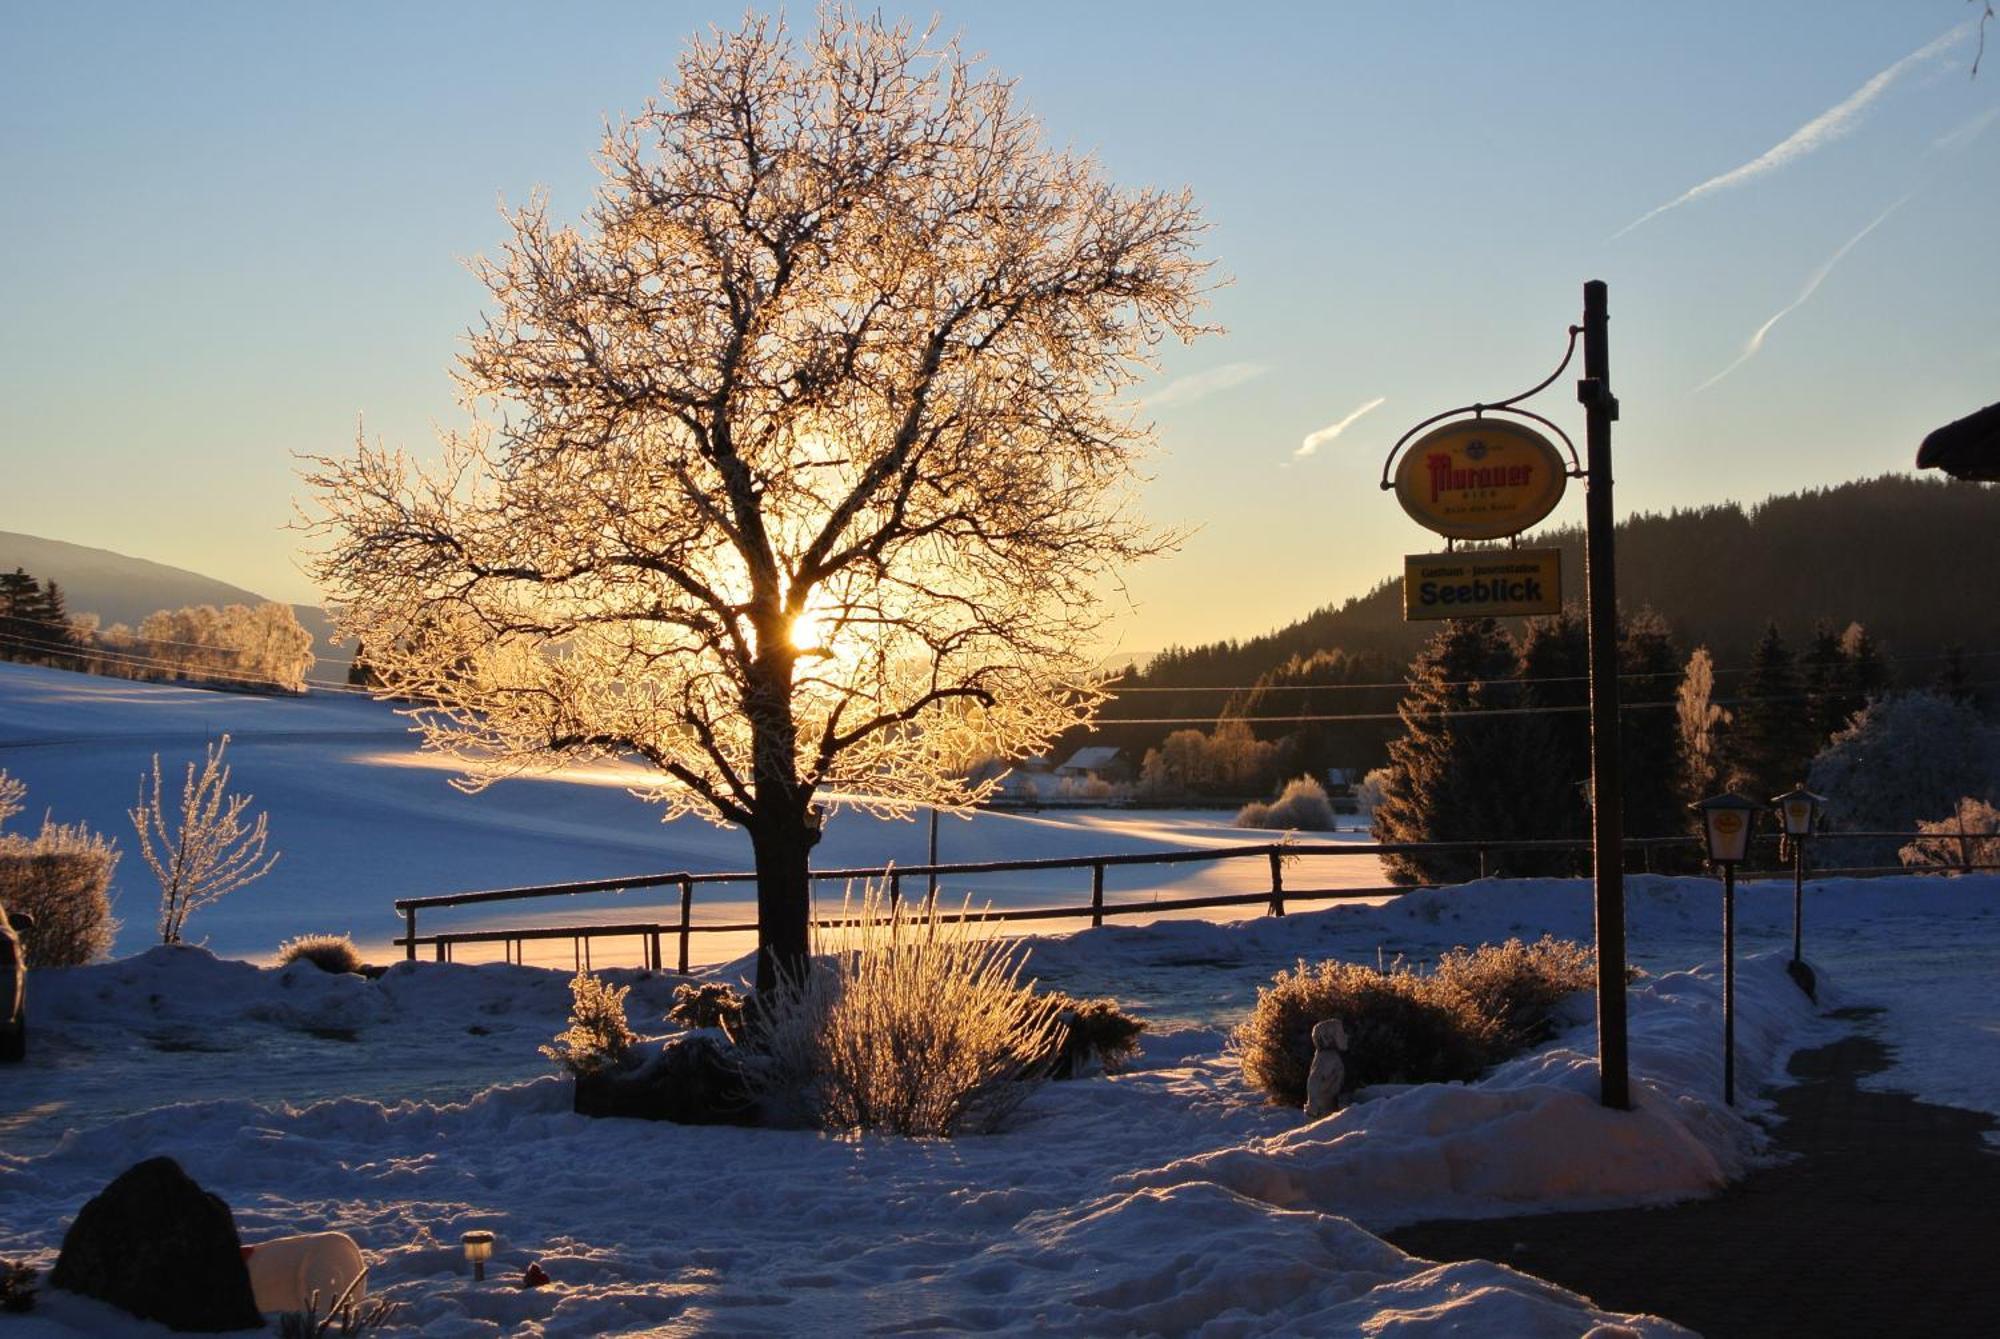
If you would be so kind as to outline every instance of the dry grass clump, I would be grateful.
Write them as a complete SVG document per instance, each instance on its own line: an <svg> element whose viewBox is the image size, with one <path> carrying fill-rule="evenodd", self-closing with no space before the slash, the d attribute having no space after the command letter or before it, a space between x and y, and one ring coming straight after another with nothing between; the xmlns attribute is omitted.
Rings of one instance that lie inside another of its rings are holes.
<svg viewBox="0 0 2000 1339"><path fill-rule="evenodd" d="M33 927L22 934L27 965L32 968L75 966L88 962L109 951L120 924L111 914L109 888L120 857L116 844L80 824L61 824L45 821L37 835L0 834L0 903L33 917Z"/></svg>
<svg viewBox="0 0 2000 1339"><path fill-rule="evenodd" d="M1594 956L1580 945L1547 937L1530 946L1517 940L1447 953L1432 971L1422 972L1399 962L1385 969L1335 961L1280 972L1233 1035L1246 1078L1278 1104L1302 1105L1313 1053L1310 1029L1321 1020L1342 1019L1350 1042L1344 1054L1347 1091L1376 1083L1470 1081L1492 1065L1545 1039L1552 1032L1557 1002L1594 981Z"/></svg>
<svg viewBox="0 0 2000 1339"><path fill-rule="evenodd" d="M308 961L323 971L334 974L359 973L364 965L350 937L346 935L322 934L306 934L282 942L278 950L278 964L284 966L301 959Z"/></svg>
<svg viewBox="0 0 2000 1339"><path fill-rule="evenodd" d="M1245 805L1236 816L1235 825L1239 827L1323 831L1333 831L1337 825L1335 812L1322 785L1311 776L1301 776L1287 784L1275 802L1267 804L1255 802Z"/></svg>
<svg viewBox="0 0 2000 1339"><path fill-rule="evenodd" d="M624 1001L630 987L612 987L590 973L580 972L571 980L572 1008L568 1027L554 1038L554 1045L540 1047L540 1052L578 1078L591 1077L620 1067L626 1062L637 1039L627 1023Z"/></svg>
<svg viewBox="0 0 2000 1339"><path fill-rule="evenodd" d="M1052 1051L1056 1007L1020 982L1021 959L1007 941L982 937L974 920L944 921L933 904L891 906L872 885L843 915L844 927L829 959L816 964L807 978L758 1001L752 1026L764 1055L755 1068L755 1082L768 1107L795 1107L808 1120L824 1129L885 1131L908 1136L942 1136L990 1131L1000 1126L1040 1076L1034 1059Z"/></svg>

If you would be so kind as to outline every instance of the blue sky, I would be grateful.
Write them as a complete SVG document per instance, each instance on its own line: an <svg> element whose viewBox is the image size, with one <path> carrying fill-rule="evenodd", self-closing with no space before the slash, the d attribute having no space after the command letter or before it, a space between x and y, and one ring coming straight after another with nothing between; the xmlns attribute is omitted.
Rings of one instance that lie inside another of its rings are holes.
<svg viewBox="0 0 2000 1339"><path fill-rule="evenodd" d="M1433 544L1376 485L1385 450L1417 418L1526 388L1553 368L1589 277L1610 283L1620 512L1742 500L1906 468L1923 433L1999 396L2000 62L1968 79L1978 6L1957 0L1795 4L1188 5L1156 3L946 5L939 17L1018 82L1054 140L1097 152L1114 181L1192 187L1213 225L1207 251L1230 281L1212 305L1227 334L1169 351L1151 400L1162 440L1143 499L1152 518L1197 529L1178 555L1133 570L1116 640L1126 651L1257 633L1363 590ZM496 205L544 186L565 218L588 201L599 130L653 93L688 33L742 12L714 5L122 5L12 5L0 54L0 525L179 564L285 599L312 598L292 559L293 452L343 450L363 413L371 435L427 452L433 424L459 421L446 369L485 296L460 263L504 239ZM1581 435L1567 380L1537 403ZM1579 488L1551 521L1580 520Z"/></svg>

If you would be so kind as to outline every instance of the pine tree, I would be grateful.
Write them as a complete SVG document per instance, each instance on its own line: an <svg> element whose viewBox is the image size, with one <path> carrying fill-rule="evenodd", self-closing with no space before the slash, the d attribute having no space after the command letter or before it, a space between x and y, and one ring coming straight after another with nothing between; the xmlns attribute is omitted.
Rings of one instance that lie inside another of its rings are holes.
<svg viewBox="0 0 2000 1339"><path fill-rule="evenodd" d="M1516 649L1492 618L1446 621L1412 663L1408 690L1398 710L1406 732L1391 743L1382 801L1375 812L1374 835L1384 842L1504 841L1534 836L1560 808L1557 795L1570 787L1547 762L1548 742L1539 716L1504 712L1519 702ZM1479 872L1476 852L1427 852L1384 857L1391 878L1400 883L1464 881Z"/></svg>
<svg viewBox="0 0 2000 1339"><path fill-rule="evenodd" d="M1754 652L1739 708L1730 788L1760 803L1790 787L1802 777L1816 750L1799 670L1775 623L1770 623Z"/></svg>
<svg viewBox="0 0 2000 1339"><path fill-rule="evenodd" d="M1953 643L1944 648L1939 669L1931 687L1932 691L1956 703L1967 706L1977 706L1977 694L1972 682L1965 646L1961 643Z"/></svg>
<svg viewBox="0 0 2000 1339"><path fill-rule="evenodd" d="M0 659L31 662L37 658L32 644L35 639L35 615L39 608L41 594L38 581L18 566L13 573L0 573Z"/></svg>
<svg viewBox="0 0 2000 1339"><path fill-rule="evenodd" d="M1681 734L1674 706L1680 681L1678 654L1666 619L1648 607L1624 625L1620 642L1621 762L1624 786L1624 830L1629 837L1673 836L1684 827L1681 792L1683 770Z"/></svg>
<svg viewBox="0 0 2000 1339"><path fill-rule="evenodd" d="M1849 714L1884 696L1894 680L1893 671L1874 638L1860 622L1851 622L1842 634L1841 647L1847 663L1846 683L1851 705Z"/></svg>
<svg viewBox="0 0 2000 1339"><path fill-rule="evenodd" d="M1541 760L1555 786L1549 799L1554 808L1522 836L1586 840L1591 829L1585 791L1591 774L1589 699L1589 649L1587 624L1578 608L1568 607L1556 615L1530 620L1523 635L1518 662L1521 705L1542 710L1536 725L1547 743ZM1507 867L1511 873L1580 873L1580 865L1571 853L1557 852L1552 859L1523 860L1510 857Z"/></svg>
<svg viewBox="0 0 2000 1339"><path fill-rule="evenodd" d="M1821 621L1815 624L1813 638L1802 659L1802 675L1808 717L1816 746L1823 747L1832 735L1844 728L1849 718L1863 704L1849 689L1850 667L1839 636L1828 623Z"/></svg>

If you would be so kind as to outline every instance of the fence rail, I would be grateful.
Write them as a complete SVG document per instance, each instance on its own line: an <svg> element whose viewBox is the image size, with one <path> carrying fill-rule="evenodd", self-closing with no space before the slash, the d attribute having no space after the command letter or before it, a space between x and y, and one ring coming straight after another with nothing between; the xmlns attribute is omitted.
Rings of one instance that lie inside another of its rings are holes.
<svg viewBox="0 0 2000 1339"><path fill-rule="evenodd" d="M1505 874L1509 856L1563 851L1577 857L1576 874L1587 873L1590 843L1572 838L1511 841L1408 843L1271 842L1196 850L895 866L844 867L809 871L812 882L868 880L886 883L892 907L901 901L905 879L955 875L1090 870L1089 903L936 913L946 923L969 919L1000 923L1087 918L1095 927L1109 916L1264 904L1272 915L1283 916L1289 903L1382 897L1443 885L1407 884L1335 888L1287 888L1285 867L1305 857L1353 858L1427 854L1474 855L1479 878ZM642 946L642 966L664 971L663 942L670 935L676 942L676 971L689 973L692 935L754 932L757 922L695 922L694 906L696 886L756 883L756 873L683 871L396 899L394 906L405 922L405 934L391 941L415 960L420 946L430 946L437 961L450 961L457 944L501 944L506 961L522 962L525 942L571 939L577 969L589 969L593 939L637 938ZM419 911L638 890L676 888L679 916L672 920L536 925L418 934ZM1120 903L1105 897L1106 869L1210 863L1261 858L1268 866L1268 889ZM2000 834L1880 832L1817 833L1810 841L1812 849L1838 843L1928 840L1959 845L1960 859L1944 867L1955 871L2000 870L2000 863L1973 859L1973 848L2000 840ZM1628 872L1653 872L1662 851L1700 852L1699 842L1687 835L1626 840ZM1815 877L1922 872L1922 867L1863 865L1816 868ZM1748 871L1749 876L1790 872L1776 860ZM1752 847L1779 851L1780 837L1764 833ZM856 924L855 917L815 919L823 928Z"/></svg>

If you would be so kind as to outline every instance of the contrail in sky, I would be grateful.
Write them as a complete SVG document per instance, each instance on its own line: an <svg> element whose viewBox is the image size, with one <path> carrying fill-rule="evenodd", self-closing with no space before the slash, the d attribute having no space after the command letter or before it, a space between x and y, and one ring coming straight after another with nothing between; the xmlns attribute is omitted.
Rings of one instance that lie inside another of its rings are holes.
<svg viewBox="0 0 2000 1339"><path fill-rule="evenodd" d="M1335 440L1354 422L1386 402L1386 397L1378 397L1361 405L1342 419L1306 436L1299 447L1293 453L1293 458L1303 458L1313 455L1319 447Z"/></svg>
<svg viewBox="0 0 2000 1339"><path fill-rule="evenodd" d="M1709 379L1693 389L1689 394L1697 394L1709 388L1740 367L1759 352L1768 333L1786 316L1807 302L1839 263L1850 251L1912 197L1913 191L1897 200L1837 250L1809 279L1796 299L1771 317L1754 333L1737 359Z"/></svg>
<svg viewBox="0 0 2000 1339"><path fill-rule="evenodd" d="M1269 370L1265 365L1252 362L1231 362L1205 371L1176 378L1142 400L1143 405L1150 410L1177 404L1192 403L1242 384L1263 375Z"/></svg>
<svg viewBox="0 0 2000 1339"><path fill-rule="evenodd" d="M1614 241L1663 213L1707 195L1751 182L1855 131L1870 106L1900 78L1914 68L1937 57L1970 36L1974 26L1971 20L1958 24L1933 41L1874 75L1847 98L1805 124L1785 139L1756 158L1694 186L1676 198L1653 209L1612 235Z"/></svg>

